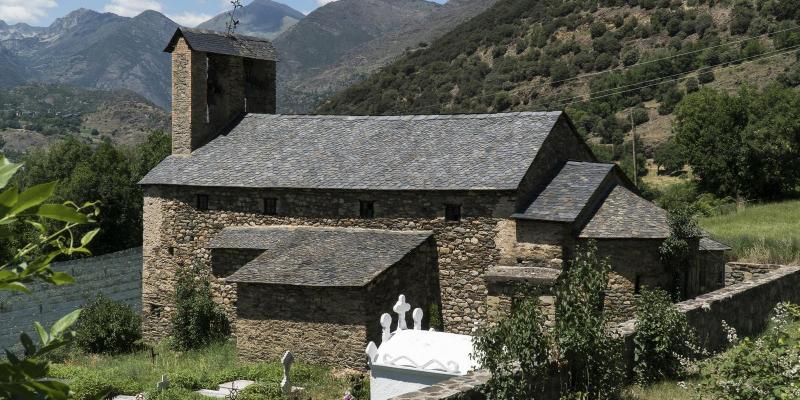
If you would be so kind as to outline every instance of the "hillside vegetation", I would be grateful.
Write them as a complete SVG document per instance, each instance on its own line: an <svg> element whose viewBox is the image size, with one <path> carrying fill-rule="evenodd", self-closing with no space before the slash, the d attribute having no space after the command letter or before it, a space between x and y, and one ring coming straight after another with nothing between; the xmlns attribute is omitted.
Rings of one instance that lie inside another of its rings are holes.
<svg viewBox="0 0 800 400"><path fill-rule="evenodd" d="M761 86L774 81L793 88L800 83L800 69L795 50L800 44L800 3L796 1L632 0L573 1L539 0L501 0L488 10L450 32L426 48L418 49L377 72L365 81L339 93L319 106L318 112L339 114L470 113L566 109L581 132L614 149L617 160L627 148L621 145L631 128L630 117L640 128L648 155L652 155L652 148L670 134L670 114L685 94L706 85L730 91L746 83Z"/></svg>
<svg viewBox="0 0 800 400"><path fill-rule="evenodd" d="M81 89L63 85L49 85L37 84L20 86L12 89L0 90L0 135L3 141L1 147L6 156L14 157L33 148L49 145L67 136L74 136L88 142L98 142L107 138L115 143L134 144L143 142L152 131L166 131L169 127L169 118L165 111L133 92L125 90L106 91Z"/></svg>

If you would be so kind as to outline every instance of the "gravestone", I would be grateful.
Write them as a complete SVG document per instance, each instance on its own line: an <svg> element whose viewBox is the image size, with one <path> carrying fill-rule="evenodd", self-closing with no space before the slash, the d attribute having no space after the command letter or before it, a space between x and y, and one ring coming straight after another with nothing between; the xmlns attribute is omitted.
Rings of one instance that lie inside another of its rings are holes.
<svg viewBox="0 0 800 400"><path fill-rule="evenodd" d="M423 311L419 307L412 311L413 329L408 329L404 316L410 309L410 305L405 300L405 296L400 295L393 309L398 319L397 330L391 332L391 315L384 313L380 319L382 330L382 341L379 346L372 342L367 345L366 350L370 367L370 388L372 400L386 400L402 394L419 390L456 376L461 376L478 367L477 363L470 357L473 352L472 336L441 332L422 330Z"/></svg>

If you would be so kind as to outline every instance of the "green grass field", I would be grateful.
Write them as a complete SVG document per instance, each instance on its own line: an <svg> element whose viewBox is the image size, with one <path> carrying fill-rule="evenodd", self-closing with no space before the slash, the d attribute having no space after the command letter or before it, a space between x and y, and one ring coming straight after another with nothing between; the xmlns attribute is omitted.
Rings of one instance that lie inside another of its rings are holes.
<svg viewBox="0 0 800 400"><path fill-rule="evenodd" d="M740 261L762 263L793 264L800 264L800 201L795 200L776 203L750 206L740 211L729 214L705 218L699 220L700 225L716 239L730 245L733 249L734 256Z"/></svg>
<svg viewBox="0 0 800 400"><path fill-rule="evenodd" d="M250 363L237 360L235 347L232 343L216 344L200 350L183 352L172 351L165 343L160 343L155 350L156 354L154 363L148 350L127 354L111 356L76 353L66 356L62 362L53 364L50 376L66 380L75 394L74 399L94 399L104 393L133 395L145 391L152 391L165 373L169 379L171 390L158 398L170 399L205 398L191 392L201 388L216 389L218 384L237 379L253 380L265 387L277 389L282 376L282 368L279 362L261 363ZM313 399L340 399L350 385L347 374L327 367L303 364L298 362L291 371L294 386L304 387L308 396ZM274 397L261 395L255 398L268 399Z"/></svg>

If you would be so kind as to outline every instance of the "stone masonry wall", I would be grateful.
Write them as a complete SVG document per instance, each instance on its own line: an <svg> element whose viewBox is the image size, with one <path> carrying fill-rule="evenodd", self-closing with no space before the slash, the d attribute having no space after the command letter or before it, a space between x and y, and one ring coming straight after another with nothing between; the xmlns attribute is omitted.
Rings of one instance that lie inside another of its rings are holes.
<svg viewBox="0 0 800 400"><path fill-rule="evenodd" d="M754 278L768 273L782 267L781 265L773 264L760 264L736 262L730 262L725 265L725 285L727 286L739 283L753 280Z"/></svg>
<svg viewBox="0 0 800 400"><path fill-rule="evenodd" d="M33 334L33 322L37 321L48 327L65 315L79 308L89 300L100 294L128 304L138 313L141 309L141 278L142 248L134 248L105 255L63 262L53 263L52 269L69 273L77 279L75 284L59 286L37 283L31 284L32 294L1 292L0 297L0 348L10 348L19 343L19 334L23 331Z"/></svg>
<svg viewBox="0 0 800 400"><path fill-rule="evenodd" d="M611 263L612 271L609 277L609 287L606 294L605 307L609 310L612 321L620 322L632 318L635 311L635 292L637 279L640 286L656 287L671 290L672 278L660 261L658 248L661 244L661 240L598 240L597 245L599 257L604 258L608 257Z"/></svg>
<svg viewBox="0 0 800 400"><path fill-rule="evenodd" d="M358 288L317 287L253 284L238 283L237 347L238 355L244 360L277 360L288 349L300 360L311 363L322 363L353 367L365 363L366 329L367 323L364 292Z"/></svg>
<svg viewBox="0 0 800 400"><path fill-rule="evenodd" d="M486 288L481 275L489 266L498 264L499 255L494 242L499 217L479 217L475 215L507 215L509 204L514 204L511 196L495 193L416 193L410 192L364 193L328 191L272 191L233 189L145 187L144 222L143 311L145 336L150 339L162 338L168 335L176 268L196 263L210 271L211 253L206 247L210 239L224 227L251 225L306 225L401 230L433 230L437 248L443 319L447 331L469 334L476 319L485 317ZM358 219L358 199L369 196L375 203L375 219ZM445 203L462 204L462 220L458 222L444 222L443 213ZM263 215L263 197L277 196L279 216ZM201 193L209 196L209 211L200 211L195 208L196 195ZM230 291L230 285L215 277L214 288L218 291ZM410 215L415 217L399 218L395 215Z"/></svg>
<svg viewBox="0 0 800 400"><path fill-rule="evenodd" d="M369 341L380 343L380 332L379 318L382 313L390 312L399 294L404 294L413 308L420 307L425 310L432 304L438 304L438 277L436 273L436 248L433 239L429 239L390 268L379 275L368 286L355 288L323 287L238 283L238 307L236 320L237 346L241 358L248 360L275 360L288 350L306 362L323 363L362 370L367 367L364 351ZM412 325L409 312L407 316L408 327Z"/></svg>

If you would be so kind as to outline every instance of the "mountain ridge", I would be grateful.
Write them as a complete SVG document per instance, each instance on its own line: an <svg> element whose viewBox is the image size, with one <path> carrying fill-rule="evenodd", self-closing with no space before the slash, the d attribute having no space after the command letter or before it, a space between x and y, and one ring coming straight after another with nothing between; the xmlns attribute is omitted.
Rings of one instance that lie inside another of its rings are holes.
<svg viewBox="0 0 800 400"><path fill-rule="evenodd" d="M264 37L268 39L273 39L303 19L305 15L285 4L268 0L255 0L238 11L237 17L238 23L236 33ZM228 13L224 12L198 25L196 28L219 31L226 31L229 18Z"/></svg>

